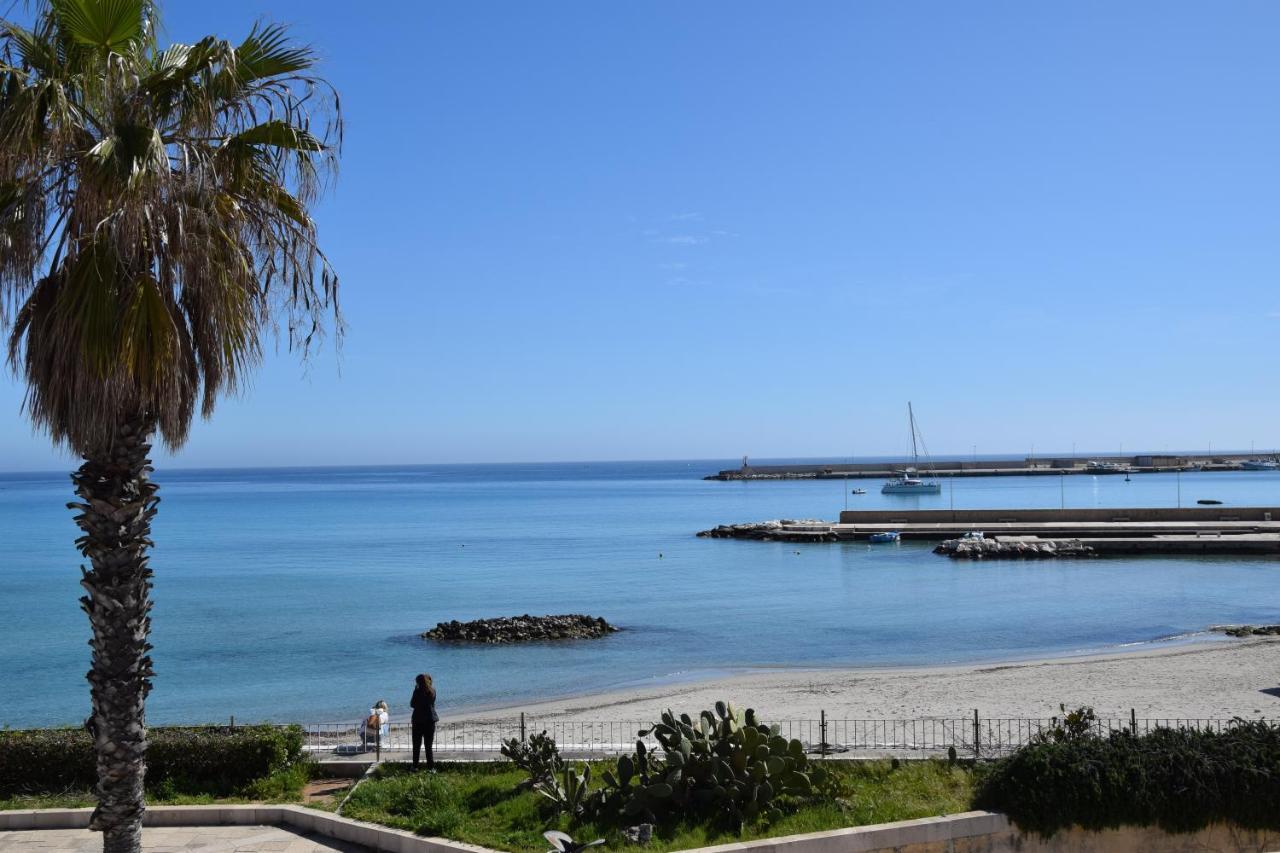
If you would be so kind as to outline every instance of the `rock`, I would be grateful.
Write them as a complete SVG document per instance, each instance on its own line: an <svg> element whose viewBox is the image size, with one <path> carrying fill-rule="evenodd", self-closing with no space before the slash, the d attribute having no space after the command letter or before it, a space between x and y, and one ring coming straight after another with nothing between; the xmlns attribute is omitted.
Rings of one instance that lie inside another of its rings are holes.
<svg viewBox="0 0 1280 853"><path fill-rule="evenodd" d="M991 538L964 538L947 540L934 547L934 553L948 556L954 559L1016 559L1071 558L1095 556L1095 551L1077 540L1041 540L1037 541L1021 540L1003 541Z"/></svg>
<svg viewBox="0 0 1280 853"><path fill-rule="evenodd" d="M768 541L790 541L794 542L837 541L838 537L831 528L831 522L813 519L781 519L758 522L724 525L696 533L698 537L741 539Z"/></svg>
<svg viewBox="0 0 1280 853"><path fill-rule="evenodd" d="M533 616L526 615L476 620L464 623L456 620L438 623L435 627L420 635L424 639L492 644L499 644L545 640L599 638L619 630L602 618L579 614Z"/></svg>
<svg viewBox="0 0 1280 853"><path fill-rule="evenodd" d="M1266 625L1262 626L1242 625L1238 626L1232 625L1214 626L1210 630L1223 633L1229 636L1236 637L1280 635L1280 625Z"/></svg>
<svg viewBox="0 0 1280 853"><path fill-rule="evenodd" d="M623 831L623 835L627 842L633 844L648 844L652 838L653 832L653 825L648 823L643 823L630 827L626 827Z"/></svg>

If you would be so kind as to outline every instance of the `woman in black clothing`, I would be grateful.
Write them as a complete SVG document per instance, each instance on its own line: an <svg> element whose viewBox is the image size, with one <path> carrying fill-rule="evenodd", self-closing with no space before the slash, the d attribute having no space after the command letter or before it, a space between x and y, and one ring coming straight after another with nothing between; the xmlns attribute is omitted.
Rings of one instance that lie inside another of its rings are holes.
<svg viewBox="0 0 1280 853"><path fill-rule="evenodd" d="M423 673L418 675L415 680L415 687L410 703L412 710L411 722L412 734L413 768L418 768L420 764L420 749L425 744L427 770L434 770L433 746L435 725L439 718L435 709L436 693L431 675Z"/></svg>

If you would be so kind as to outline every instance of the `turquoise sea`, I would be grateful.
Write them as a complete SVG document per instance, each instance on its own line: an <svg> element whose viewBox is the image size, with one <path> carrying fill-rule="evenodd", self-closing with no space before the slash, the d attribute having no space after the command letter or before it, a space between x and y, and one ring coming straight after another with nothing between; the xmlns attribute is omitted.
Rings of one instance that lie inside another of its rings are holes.
<svg viewBox="0 0 1280 853"><path fill-rule="evenodd" d="M737 460L256 470L159 470L162 504L154 530L156 683L148 707L152 724L222 720L353 720L377 697L402 707L419 670L436 675L443 714L649 682L688 679L756 667L892 666L997 660L1076 653L1186 638L1217 622L1280 623L1280 560L1230 558L958 563L931 554L927 545L789 544L697 539L694 532L717 524L782 517L834 518L846 499L843 481L709 482L699 479ZM79 722L87 714L88 627L79 607L78 564L66 474L0 474L0 727ZM1019 507L1173 505L1211 497L1236 505L1280 503L1280 472L1137 475L960 479L936 497L881 496L878 481L849 481L870 493L847 498L851 507ZM625 628L604 640L491 648L439 647L417 636L438 621L524 613L589 612Z"/></svg>

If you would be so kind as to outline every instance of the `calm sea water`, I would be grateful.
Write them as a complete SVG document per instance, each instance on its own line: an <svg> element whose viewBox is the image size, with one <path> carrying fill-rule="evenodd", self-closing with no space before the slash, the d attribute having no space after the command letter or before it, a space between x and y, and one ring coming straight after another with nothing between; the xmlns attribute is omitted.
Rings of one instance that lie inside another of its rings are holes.
<svg viewBox="0 0 1280 853"><path fill-rule="evenodd" d="M266 719L315 721L355 719L378 696L403 708L415 673L430 670L438 679L443 713L648 682L690 678L753 667L941 664L1081 652L1183 636L1219 622L1280 622L1280 560L1228 558L959 563L933 556L926 545L784 544L697 539L693 533L714 524L781 517L833 518L846 500L842 481L707 483L699 478L736 461L445 466L355 469L160 471L162 506L155 527L155 687L148 706L152 723ZM80 592L67 477L52 475L0 475L0 725L75 723L87 714L88 627L77 603ZM848 497L850 507L1017 507L1174 506L1179 482L1174 476L962 479L936 497L881 496L878 481L849 482L871 493ZM445 648L417 638L437 621L523 613L587 612L605 617L626 629L604 640L518 647ZM1280 503L1280 474L1270 472L1182 474L1182 503L1212 497L1234 505Z"/></svg>

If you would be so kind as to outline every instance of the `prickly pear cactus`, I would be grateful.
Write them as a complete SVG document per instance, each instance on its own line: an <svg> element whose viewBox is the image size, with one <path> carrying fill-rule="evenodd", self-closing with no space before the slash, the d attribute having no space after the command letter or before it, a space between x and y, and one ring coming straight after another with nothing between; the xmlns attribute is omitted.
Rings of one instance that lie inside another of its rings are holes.
<svg viewBox="0 0 1280 853"><path fill-rule="evenodd" d="M781 817L784 798L809 795L823 769L810 766L800 741L782 738L779 727L763 725L750 708L740 717L731 704L717 702L713 711L703 711L696 721L686 714L663 713L659 722L637 734L642 738L652 735L660 747L661 755L647 748L643 740L637 741L635 753L618 758L616 770L603 773L604 786L599 802L601 809L631 821L654 821L671 815L721 817L734 824Z"/></svg>

